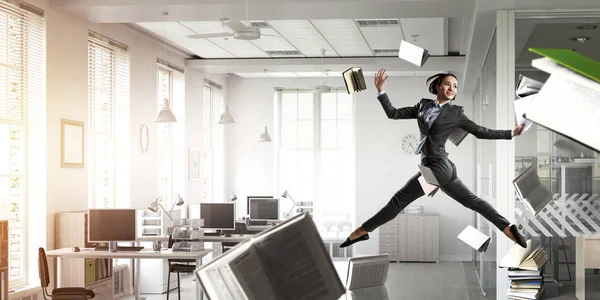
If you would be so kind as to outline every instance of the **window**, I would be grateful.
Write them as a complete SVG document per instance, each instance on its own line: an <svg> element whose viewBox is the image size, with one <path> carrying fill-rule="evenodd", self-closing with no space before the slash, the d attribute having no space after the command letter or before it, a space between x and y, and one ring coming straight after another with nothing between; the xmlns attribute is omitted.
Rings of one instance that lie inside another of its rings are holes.
<svg viewBox="0 0 600 300"><path fill-rule="evenodd" d="M205 78L205 83L203 93L204 102L203 109L203 118L204 136L202 164L202 173L204 188L204 196L202 202L222 202L224 199L223 192L224 162L224 137L223 126L217 123L224 107L221 86Z"/></svg>
<svg viewBox="0 0 600 300"><path fill-rule="evenodd" d="M157 129L157 138L158 164L157 168L158 176L158 194L165 202L170 207L173 193L173 148L172 133L173 131L171 123L156 123ZM161 110L164 99L169 99L170 106L173 108L173 77L172 71L160 64L158 66L158 85L157 112Z"/></svg>
<svg viewBox="0 0 600 300"><path fill-rule="evenodd" d="M44 201L45 193L41 194L34 188L45 185L45 169L45 130L45 116L46 112L45 101L45 67L46 63L45 50L45 27L43 11L24 3L13 1L9 4L5 1L0 1L0 202L1 206L0 217L9 219L9 276L10 288L15 288L26 284L27 215L27 206L33 206Z"/></svg>
<svg viewBox="0 0 600 300"><path fill-rule="evenodd" d="M129 186L129 145L130 141L129 108L129 58L127 50L127 46L96 33L90 31L88 39L88 101L89 123L88 130L89 144L88 148L89 174L89 207L108 208L116 207L118 201L128 202Z"/></svg>
<svg viewBox="0 0 600 300"><path fill-rule="evenodd" d="M277 168L278 192L288 191L296 202L314 201L313 213L315 221L323 237L345 237L354 227L354 177L354 138L353 97L342 91L317 94L307 91L278 91L280 130ZM288 213L292 206L291 202L281 198L282 213Z"/></svg>

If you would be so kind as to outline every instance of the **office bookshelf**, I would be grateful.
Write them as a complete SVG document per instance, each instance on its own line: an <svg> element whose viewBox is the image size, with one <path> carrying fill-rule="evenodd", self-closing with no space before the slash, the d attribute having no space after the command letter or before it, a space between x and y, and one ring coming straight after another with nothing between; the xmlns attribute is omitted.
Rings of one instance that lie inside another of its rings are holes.
<svg viewBox="0 0 600 300"><path fill-rule="evenodd" d="M0 300L8 300L8 279L9 275L8 260L8 221L4 220L0 222Z"/></svg>
<svg viewBox="0 0 600 300"><path fill-rule="evenodd" d="M61 263L61 268L60 277L61 287L84 287L94 291L97 299L109 300L113 299L112 259L74 258L72 259L63 259ZM54 241L56 249L77 247L84 248L95 248L97 244L88 242L87 222L88 220L87 211L77 211L73 212L63 212L55 214L55 239Z"/></svg>

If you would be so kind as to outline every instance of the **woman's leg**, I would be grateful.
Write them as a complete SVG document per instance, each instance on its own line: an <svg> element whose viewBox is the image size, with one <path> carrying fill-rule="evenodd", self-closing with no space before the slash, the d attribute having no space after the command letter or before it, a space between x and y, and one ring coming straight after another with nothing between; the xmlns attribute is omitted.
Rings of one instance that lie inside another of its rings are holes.
<svg viewBox="0 0 600 300"><path fill-rule="evenodd" d="M454 169L453 175L450 181L445 186L441 187L442 191L464 206L478 213L492 223L510 239L518 243L523 247L524 239L515 227L511 230L510 222L496 211L494 207L486 201L478 197L472 193L456 175L455 167L453 163L451 163Z"/></svg>
<svg viewBox="0 0 600 300"><path fill-rule="evenodd" d="M419 173L410 178L402 188L393 195L393 196L385 206L373 216L364 223L350 235L349 240L353 240L369 232L371 232L377 228L393 219L409 204L420 197L424 195L424 193L418 181Z"/></svg>

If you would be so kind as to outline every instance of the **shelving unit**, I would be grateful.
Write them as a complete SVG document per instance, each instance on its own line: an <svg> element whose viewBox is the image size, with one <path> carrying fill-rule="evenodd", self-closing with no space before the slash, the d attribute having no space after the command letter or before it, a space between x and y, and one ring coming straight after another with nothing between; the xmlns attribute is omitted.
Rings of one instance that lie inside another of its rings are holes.
<svg viewBox="0 0 600 300"><path fill-rule="evenodd" d="M84 287L88 289L93 290L96 295L95 299L104 300L113 300L112 259L98 259L75 258L62 260L59 282L61 287ZM85 248L95 248L97 244L88 242L88 238L87 224L88 220L87 211L70 212L56 213L54 221L55 231L55 249L76 247Z"/></svg>

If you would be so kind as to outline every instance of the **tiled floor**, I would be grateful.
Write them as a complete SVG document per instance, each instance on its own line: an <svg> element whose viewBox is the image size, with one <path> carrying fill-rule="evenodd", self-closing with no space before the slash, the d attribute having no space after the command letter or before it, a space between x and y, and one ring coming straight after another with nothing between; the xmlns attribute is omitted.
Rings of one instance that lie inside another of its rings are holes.
<svg viewBox="0 0 600 300"><path fill-rule="evenodd" d="M438 264L432 263L391 263L386 284L387 293L390 300L402 299L437 300L495 300L495 296L488 293L487 298L482 295L473 266L470 262L442 262ZM600 274L594 274L592 269L586 271L586 300L600 300ZM194 299L195 287L196 283L191 275L183 275L182 280L181 299L188 300ZM542 299L553 300L577 300L574 296L574 281L564 281L563 286L560 290L560 296L550 298L546 297ZM335 265L341 278L345 278L347 263L339 260ZM161 300L166 299L166 294L142 294L148 300ZM174 300L178 299L176 290L172 290L169 297ZM134 296L127 296L120 299L127 300L133 300Z"/></svg>

